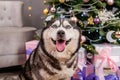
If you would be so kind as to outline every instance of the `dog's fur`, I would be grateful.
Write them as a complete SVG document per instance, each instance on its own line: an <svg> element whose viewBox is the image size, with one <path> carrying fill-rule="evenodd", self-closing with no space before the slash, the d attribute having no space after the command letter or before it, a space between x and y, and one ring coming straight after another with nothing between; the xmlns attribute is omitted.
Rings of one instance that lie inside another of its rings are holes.
<svg viewBox="0 0 120 80"><path fill-rule="evenodd" d="M70 80L71 77L75 71L75 70L77 67L77 62L78 56L77 52L80 47L81 35L81 33L79 29L76 25L75 22L71 21L67 19L57 19L51 24L49 24L48 22L47 27L44 28L41 34L40 41L40 42L37 47L32 53L24 66L24 68L22 72L19 76L20 80Z"/></svg>

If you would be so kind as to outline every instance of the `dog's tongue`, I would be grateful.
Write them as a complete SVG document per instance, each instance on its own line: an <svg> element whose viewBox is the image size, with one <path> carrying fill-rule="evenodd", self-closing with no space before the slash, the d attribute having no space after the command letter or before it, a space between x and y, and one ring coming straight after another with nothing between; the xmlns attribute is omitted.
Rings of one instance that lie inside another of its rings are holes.
<svg viewBox="0 0 120 80"><path fill-rule="evenodd" d="M59 52L60 50L60 52L64 50L66 45L65 46L65 41L61 43L57 41L56 43L56 47Z"/></svg>

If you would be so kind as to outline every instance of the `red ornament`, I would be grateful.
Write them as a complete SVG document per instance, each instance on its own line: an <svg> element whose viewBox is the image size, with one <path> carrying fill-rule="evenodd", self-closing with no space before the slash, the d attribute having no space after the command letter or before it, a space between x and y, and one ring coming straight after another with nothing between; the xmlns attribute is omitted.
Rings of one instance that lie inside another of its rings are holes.
<svg viewBox="0 0 120 80"><path fill-rule="evenodd" d="M100 21L99 17L95 17L97 18L94 18L94 22L95 24L99 24L100 22Z"/></svg>

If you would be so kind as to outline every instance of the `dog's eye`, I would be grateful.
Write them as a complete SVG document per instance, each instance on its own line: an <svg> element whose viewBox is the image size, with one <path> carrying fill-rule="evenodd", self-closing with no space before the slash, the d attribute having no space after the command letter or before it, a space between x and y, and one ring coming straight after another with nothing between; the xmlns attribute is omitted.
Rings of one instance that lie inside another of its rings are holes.
<svg viewBox="0 0 120 80"><path fill-rule="evenodd" d="M70 29L71 27L71 25L70 25L63 26L67 29Z"/></svg>
<svg viewBox="0 0 120 80"><path fill-rule="evenodd" d="M53 25L50 27L54 28L58 28L58 26L57 25Z"/></svg>

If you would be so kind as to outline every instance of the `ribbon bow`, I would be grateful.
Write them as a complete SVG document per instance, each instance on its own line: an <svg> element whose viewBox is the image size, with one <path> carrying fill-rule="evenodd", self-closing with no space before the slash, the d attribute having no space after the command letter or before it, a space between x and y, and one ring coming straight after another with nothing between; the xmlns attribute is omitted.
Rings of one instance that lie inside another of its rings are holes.
<svg viewBox="0 0 120 80"><path fill-rule="evenodd" d="M111 69L111 71L116 72L117 72L118 68L118 67L114 61L110 58L111 48L112 47L107 46L109 47L103 47L105 48L102 47L97 49L97 50L99 53L99 54L95 56L95 61L98 61L99 59L100 63L97 68L96 71L98 77L99 75L100 80L105 80L104 76L103 72L104 74L103 69L105 66L103 65L107 64L107 67Z"/></svg>
<svg viewBox="0 0 120 80"><path fill-rule="evenodd" d="M95 61L100 60L101 60L100 65L99 63L98 68L102 68L101 67L103 68L103 66L104 68L103 63L106 63L108 68L109 68L114 72L116 72L118 69L118 67L114 61L110 58L111 48L112 47L106 47L104 48L99 48L98 52L99 50L99 56L98 54L95 58Z"/></svg>

